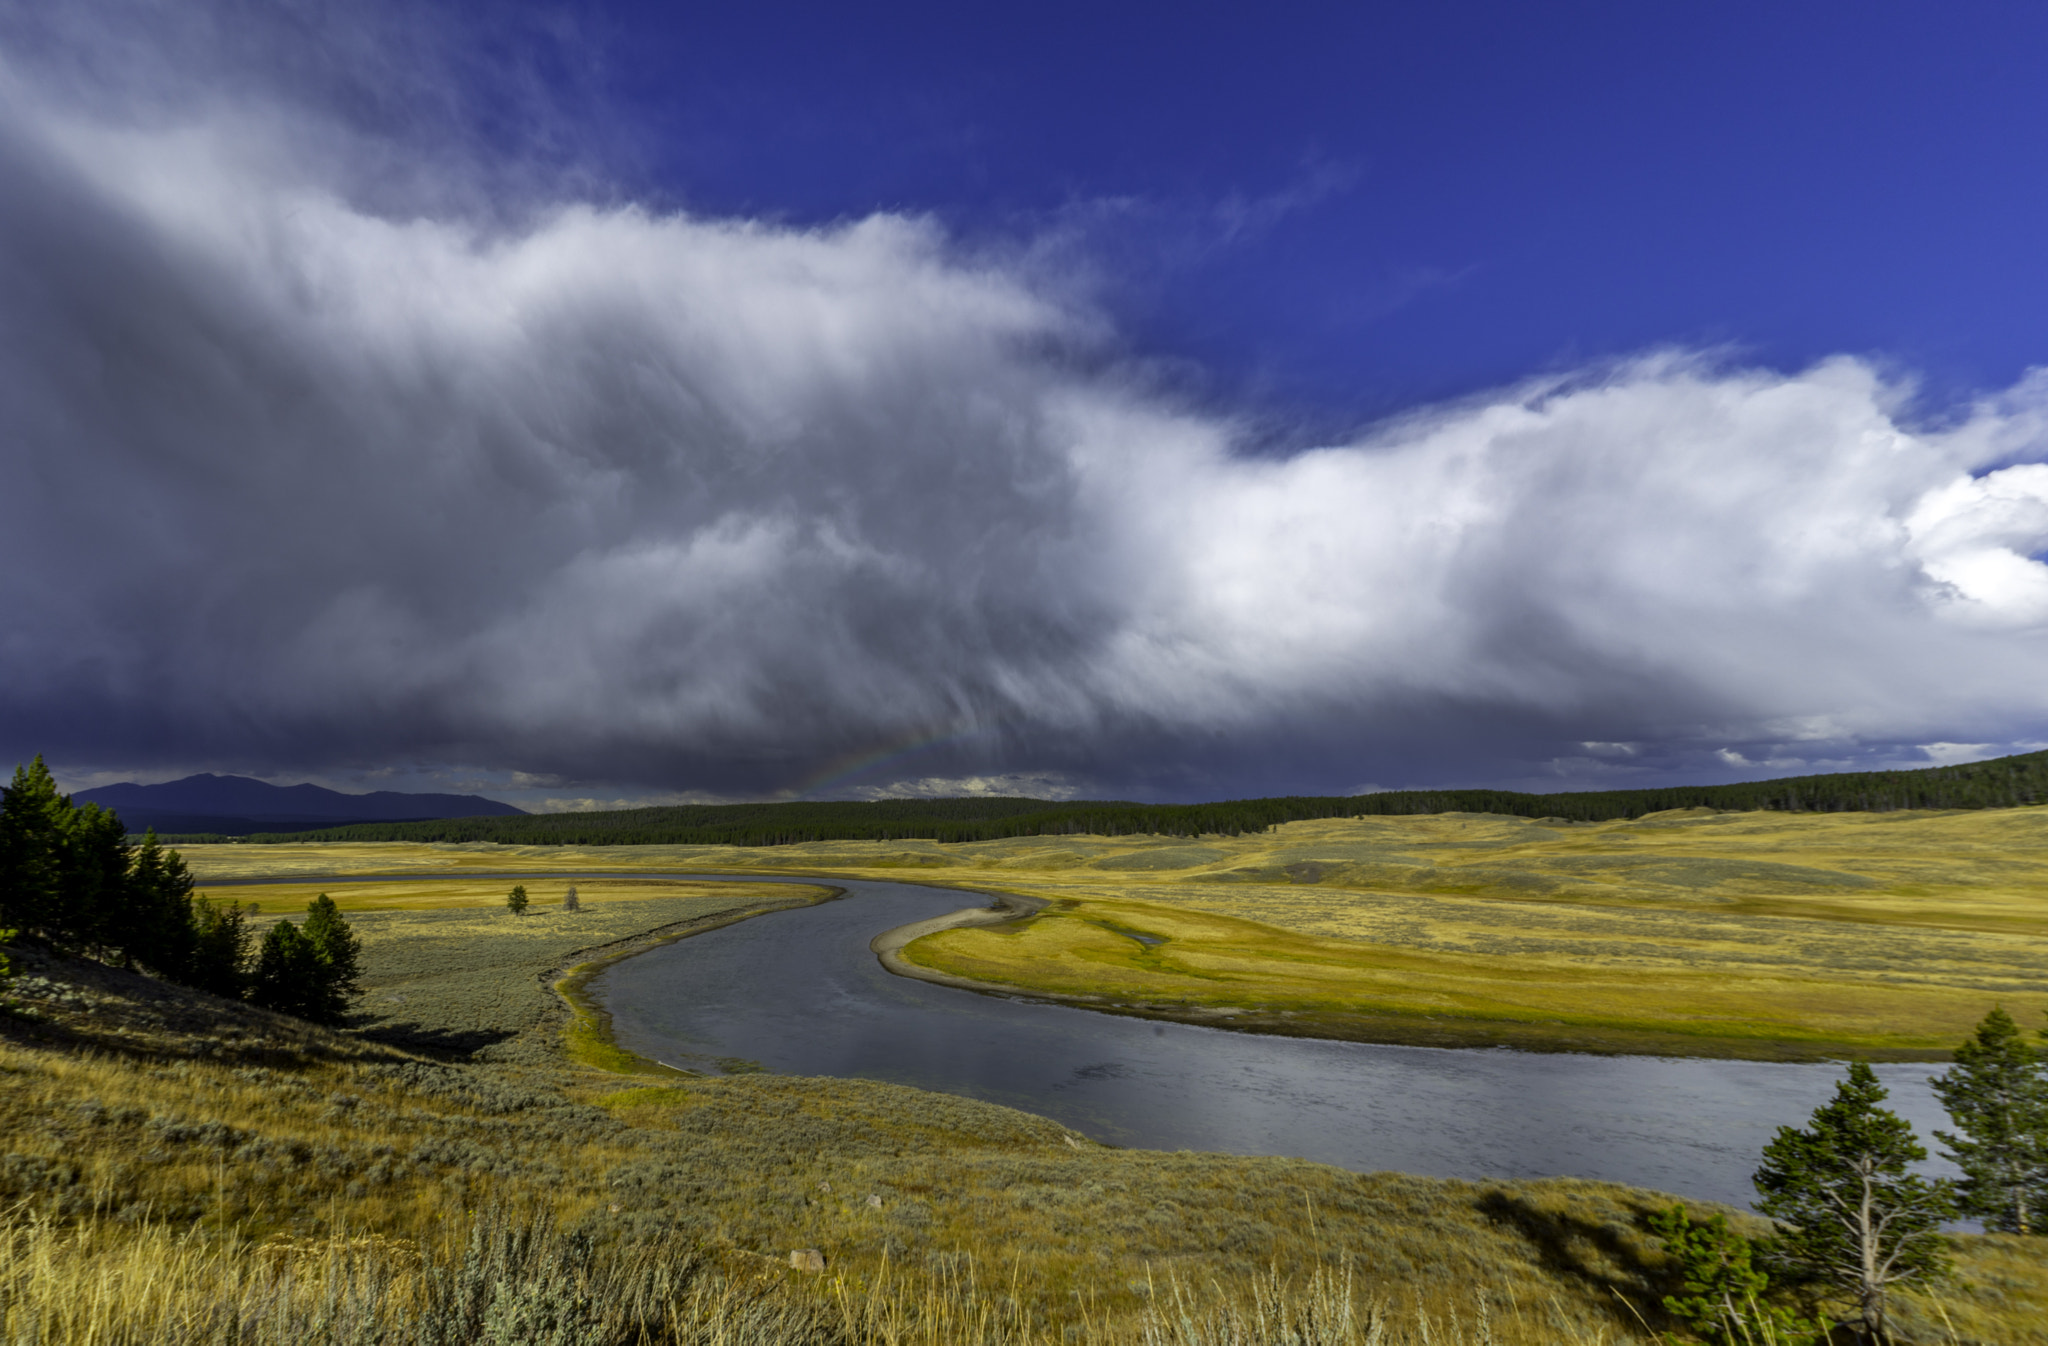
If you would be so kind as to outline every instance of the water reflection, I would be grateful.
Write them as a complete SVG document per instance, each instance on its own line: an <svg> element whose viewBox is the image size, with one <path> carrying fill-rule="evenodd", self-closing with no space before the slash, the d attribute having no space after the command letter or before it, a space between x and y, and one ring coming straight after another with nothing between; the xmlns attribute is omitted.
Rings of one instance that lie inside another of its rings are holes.
<svg viewBox="0 0 2048 1346"><path fill-rule="evenodd" d="M1396 1047L1265 1037L993 998L895 977L881 968L867 944L881 930L969 905L962 893L900 884L845 881L848 898L814 908L771 914L657 949L613 967L590 987L610 1010L621 1045L659 1060L697 1069L735 1058L786 1074L865 1077L976 1097L1044 1114L1097 1139L1127 1146L1297 1156L1352 1168L1470 1178L1580 1175L1745 1205L1759 1152L1779 1124L1800 1124L1830 1095L1840 1067ZM1931 1145L1930 1127L1947 1124L1924 1081L1933 1065L1878 1066L1895 1106Z"/></svg>

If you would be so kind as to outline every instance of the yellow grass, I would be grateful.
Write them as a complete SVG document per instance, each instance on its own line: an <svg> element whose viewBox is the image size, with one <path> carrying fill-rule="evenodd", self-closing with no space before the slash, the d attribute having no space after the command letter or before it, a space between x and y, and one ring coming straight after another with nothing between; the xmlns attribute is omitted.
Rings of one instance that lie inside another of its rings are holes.
<svg viewBox="0 0 2048 1346"><path fill-rule="evenodd" d="M1160 904L1098 899L1063 903L1018 925L946 931L913 942L904 954L917 964L957 976L1189 1020L1296 1034L1441 1045L1497 1044L1531 1048L1811 1059L1844 1053L1912 1058L1940 1054L1962 1038L1990 1004L1980 989L1894 983L1759 966L1733 976L1737 953L1720 960L1448 953L1310 935L1237 918ZM2048 997L2007 995L2015 1010L2048 1003Z"/></svg>
<svg viewBox="0 0 2048 1346"><path fill-rule="evenodd" d="M608 962L697 930L770 908L826 900L838 890L811 884L680 884L650 882L637 893L624 883L609 886L606 900L591 901L575 912L545 904L515 915L499 904L430 909L405 904L418 893L411 884L392 884L398 906L352 912L354 928L363 943L362 1012L375 1018L365 1031L393 1042L470 1051L538 1027L556 1002L544 989L550 982L574 1012L566 1030L579 1059L616 1069L634 1060L608 1046L608 1017L580 996L581 984ZM301 900L314 885L300 885L292 896Z"/></svg>
<svg viewBox="0 0 2048 1346"><path fill-rule="evenodd" d="M0 1216L0 1340L109 1343L220 1340L219 1305L241 1302L261 1321L242 1341L291 1341L321 1310L405 1309L420 1293L419 1262L459 1258L467 1221L487 1207L552 1219L608 1250L700 1248L745 1282L831 1310L836 1332L729 1340L931 1343L1183 1340L1143 1332L1159 1296L1180 1287L1218 1314L1251 1309L1276 1268L1292 1296L1322 1270L1350 1272L1354 1305L1470 1321L1482 1287L1505 1317L1520 1304L1528 1330L1503 1329L1498 1341L1620 1341L1625 1335L1615 1290L1642 1299L1658 1273L1643 1218L1657 1198L1604 1183L1477 1184L1354 1173L1293 1160L1115 1151L1080 1140L1055 1123L988 1104L871 1082L749 1077L677 1080L645 1089L540 1056L498 1064L440 1065L258 1012L103 972L78 1007L0 1030ZM788 1271L791 1248L822 1249L832 1276L824 1283Z"/></svg>
<svg viewBox="0 0 2048 1346"><path fill-rule="evenodd" d="M1578 825L1481 815L1316 821L1242 837L1046 837L966 844L829 842L783 847L512 847L391 843L323 847L224 845L186 850L200 876L576 870L818 874L900 879L1080 903L1033 922L1021 936L983 929L928 937L906 952L913 961L969 976L1150 1006L1139 1013L1178 1014L1177 1004L1238 1011L1237 1025L1401 1042L1486 1043L1794 1058L1853 1051L1875 1056L1938 1059L1995 1002L2030 1020L2048 1006L2048 808L1935 813L1801 815L1680 811L1629 822ZM1169 955L1148 958L1137 944L1086 924L1087 920L1187 921Z"/></svg>
<svg viewBox="0 0 2048 1346"><path fill-rule="evenodd" d="M456 1275L468 1223L488 1209L553 1219L611 1259L578 1283L668 1294L676 1310L656 1339L682 1342L1035 1343L1172 1346L1244 1340L1624 1343L1669 1326L1655 1308L1664 1272L1643 1220L1665 1197L1584 1181L1465 1183L1343 1171L1294 1160L1105 1150L1040 1117L874 1082L753 1077L638 1080L581 1068L557 1052L565 1019L534 972L558 952L719 916L734 890L605 903L578 918L550 909L521 918L477 907L362 912L372 995L400 993L427 1030L526 1024L475 1061L450 1065L109 970L29 958L28 976L74 980L77 990L36 1000L37 1018L0 1021L0 1205L16 1212L0 1233L0 1339L102 1345L221 1340L221 1305L240 1306L244 1343L375 1339L343 1332L417 1311L428 1264ZM1901 1309L1935 1341L2048 1344L2048 1292L2038 1240L1964 1239L1961 1284ZM1167 870L1109 920L1136 931L1138 919L1233 922L1165 895L1285 896L1279 885L1208 885ZM1157 860L1179 842L1106 843L1097 857ZM931 866L943 880L985 887L997 864ZM829 1273L811 1278L787 1268L790 1248L823 1249ZM1287 939L1371 952L1371 945L1267 925ZM1141 887L1110 870L1067 866L1076 881ZM1049 856L1087 841L1014 847L1003 863ZM1557 910L1496 900L1499 912Z"/></svg>
<svg viewBox="0 0 2048 1346"><path fill-rule="evenodd" d="M422 875L416 882L366 882L299 880L269 884L238 884L211 888L210 897L258 904L264 914L298 915L311 895L327 893L345 913L482 908L505 912L507 895L516 882L527 888L532 916L560 910L566 889L574 884L582 909L587 912L603 904L679 897L727 899L736 904L788 896L790 886L777 884L694 883L688 881L629 877L585 879L438 879Z"/></svg>

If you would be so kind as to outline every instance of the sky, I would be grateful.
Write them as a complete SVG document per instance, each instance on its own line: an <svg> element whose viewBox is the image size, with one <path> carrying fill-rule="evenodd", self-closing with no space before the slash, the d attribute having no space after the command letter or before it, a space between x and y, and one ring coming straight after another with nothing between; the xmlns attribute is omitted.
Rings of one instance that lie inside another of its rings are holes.
<svg viewBox="0 0 2048 1346"><path fill-rule="evenodd" d="M839 6L0 0L0 753L46 756L67 789L210 770L351 789L475 790L537 810L699 800L982 793L1180 801L1432 785L1585 790L1966 760L2048 745L2048 80L2048 8L2019 3Z"/></svg>

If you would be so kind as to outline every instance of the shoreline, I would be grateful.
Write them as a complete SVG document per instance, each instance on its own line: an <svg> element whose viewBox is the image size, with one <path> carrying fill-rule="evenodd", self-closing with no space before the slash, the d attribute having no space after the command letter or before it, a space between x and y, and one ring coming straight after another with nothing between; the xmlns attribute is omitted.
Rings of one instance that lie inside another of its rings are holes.
<svg viewBox="0 0 2048 1346"><path fill-rule="evenodd" d="M1659 1029L1487 1020L1382 1012L1296 1010L1131 1000L971 978L914 962L907 957L908 946L918 939L952 929L995 926L1025 921L1055 900L994 891L992 907L966 909L883 931L869 943L886 970L896 975L984 995L1256 1035L1354 1042L1359 1044L1474 1051L1489 1050L1805 1064L1853 1060L1888 1063L1946 1064L1954 1058L1946 1051L1686 1033Z"/></svg>
<svg viewBox="0 0 2048 1346"><path fill-rule="evenodd" d="M1678 1032L1653 1028L1487 1020L1388 1012L1199 1005L1120 998L976 979L922 965L907 957L908 946L921 937L956 928L997 926L1027 920L1058 900L971 886L956 880L891 876L887 881L987 898L990 906L966 908L880 932L868 945L890 974L993 997L1257 1035L1457 1050L1507 1049L1526 1052L1794 1063L1852 1060L1943 1064L1953 1059L1947 1051ZM604 969L638 953L763 914L843 898L846 875L804 874L787 871L647 872L579 870L445 874L294 875L212 881L222 887L263 884L298 886L334 882L416 882L430 878L589 878L640 877L711 882L778 882L829 889L828 897L763 904L663 927L579 952L540 978L567 1011L558 1050L570 1061L620 1074L690 1077L696 1073L640 1056L617 1045L611 1031L609 1013L583 996L583 987Z"/></svg>
<svg viewBox="0 0 2048 1346"><path fill-rule="evenodd" d="M566 1020L555 1033L545 1024L541 1028L552 1040L550 1046L570 1063L615 1074L697 1078L703 1073L679 1068L625 1049L614 1038L611 1012L584 994L588 983L610 967L629 958L690 937L764 915L820 905L846 897L847 889L828 883L792 885L824 889L819 895L759 904L675 923L575 952L538 978L565 1010Z"/></svg>

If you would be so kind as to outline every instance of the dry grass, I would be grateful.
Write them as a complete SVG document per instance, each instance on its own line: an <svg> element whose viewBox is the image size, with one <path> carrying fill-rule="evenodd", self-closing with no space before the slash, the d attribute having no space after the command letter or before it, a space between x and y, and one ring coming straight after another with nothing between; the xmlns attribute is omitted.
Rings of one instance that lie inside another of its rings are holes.
<svg viewBox="0 0 2048 1346"><path fill-rule="evenodd" d="M1803 960L1795 940L1710 958L1697 931L1689 949L1618 953L1599 946L1516 954L1453 952L1315 935L1181 906L1106 899L1068 900L1018 924L946 931L916 940L903 953L916 964L960 977L1160 1016L1292 1034L1450 1046L1485 1044L1544 1050L1620 1051L1766 1059L1822 1059L1850 1052L1876 1058L1923 1059L1944 1055L1998 999L2020 1013L2048 1005L2041 973L2023 967L1987 986L1977 977L1957 986L1951 969L1920 967L1911 974L1873 975Z"/></svg>
<svg viewBox="0 0 2048 1346"><path fill-rule="evenodd" d="M1276 1268L1300 1285L1318 1268L1351 1267L1360 1311L1384 1300L1403 1314L1471 1315L1473 1283L1567 1321L1584 1340L1617 1337L1612 1287L1646 1295L1657 1273L1640 1223L1649 1195L1590 1183L1462 1184L1348 1172L1298 1161L1124 1152L1094 1146L1044 1119L977 1102L868 1082L748 1077L686 1080L621 1092L619 1077L569 1070L530 1039L495 1064L442 1064L112 971L36 960L32 1019L0 1030L0 1199L20 1204L9 1337L39 1322L50 1341L183 1340L166 1323L209 1323L207 1304L269 1304L286 1324L321 1289L280 1287L272 1273L284 1247L293 1266L356 1265L363 1249L453 1259L472 1212L487 1206L545 1215L595 1246L684 1246L757 1275L798 1246L825 1250L838 1288L871 1307L817 1340L1064 1340L1068 1326L1103 1341L1133 1340L1165 1289L1251 1308ZM946 1331L906 1335L929 1285L955 1284ZM334 1293L412 1302L390 1265L374 1296L352 1280ZM804 1305L821 1285L778 1269L771 1278Z"/></svg>
<svg viewBox="0 0 2048 1346"><path fill-rule="evenodd" d="M531 847L381 843L323 846L215 845L182 848L204 878L529 870L871 873L879 877L923 870L938 881L1017 880L1127 893L1158 886L1246 884L1297 893L1279 923L1337 936L1377 933L1353 927L1347 905L1299 890L1315 888L1599 906L1645 907L2048 936L2048 913L2037 900L2048 880L2048 807L1937 813L1811 814L1672 812L1630 822L1572 824L1468 814L1303 822L1240 838L1048 837L951 845L928 842L824 842L782 847ZM1214 893L1220 911L1266 895Z"/></svg>
<svg viewBox="0 0 2048 1346"><path fill-rule="evenodd" d="M635 1082L573 1065L556 1050L567 1017L520 954L501 964L537 1022L465 1064L327 1031L113 970L27 956L23 998L36 1017L0 1022L0 1206L15 1205L0 1282L0 1342L219 1342L231 1317L243 1343L436 1339L421 1324L451 1322L450 1342L1105 1343L1626 1342L1664 1325L1655 1306L1666 1274L1643 1219L1664 1197L1587 1182L1464 1183L1345 1171L1299 1161L1108 1150L1043 1119L992 1105L871 1082L746 1076ZM2048 1306L2031 1240L1977 1239L1965 1241L1970 1287L1942 1301L1969 1341L2038 1342ZM413 941L437 914L393 912L366 935L366 961L430 979L435 958L454 976L482 938ZM823 1249L830 1269L819 1278L786 1267L790 1248ZM544 1308L586 1335L546 1336L531 1324ZM424 999L421 1026L469 1001ZM503 938L544 943L540 924Z"/></svg>
<svg viewBox="0 0 2048 1346"><path fill-rule="evenodd" d="M1844 1053L1940 1060L1995 1001L2030 1019L2048 1004L2048 808L1966 812L1808 815L1682 811L1625 823L1569 824L1480 815L1318 821L1232 839L1053 837L967 844L827 842L777 848L685 847L564 848L385 844L315 847L227 845L187 851L202 876L556 869L843 874L1002 890L1080 904L1036 921L1021 939L990 931L957 932L920 941L906 956L952 972L1180 1015L1180 1006L1235 1009L1240 1026L1387 1041L1795 1058ZM1089 919L1180 932L1156 959Z"/></svg>
<svg viewBox="0 0 2048 1346"><path fill-rule="evenodd" d="M508 920L531 920L549 916L595 918L612 904L684 899L718 902L731 906L773 899L787 893L787 885L707 882L631 877L526 879L531 905L523 917L515 917L506 909L506 897L516 879L436 878L423 875L412 881L293 880L286 882L225 886L214 889L214 895L260 905L264 912L297 915L310 893L325 892L351 918L360 913L478 910L504 915ZM579 893L580 911L562 911L562 895L572 883ZM622 917L629 925L636 918Z"/></svg>
<svg viewBox="0 0 2048 1346"><path fill-rule="evenodd" d="M470 905L443 910L417 909L419 891L408 885L374 910L343 906L363 943L363 996L356 1021L381 1040L470 1052L536 1027L550 1011L553 1002L540 991L569 960L586 961L647 947L646 935L664 931L676 936L730 913L758 911L825 899L837 890L819 886L779 884L647 884L577 885L605 893L575 912L555 906L535 906L522 916L497 907ZM303 904L309 885L299 885L288 900Z"/></svg>
<svg viewBox="0 0 2048 1346"><path fill-rule="evenodd" d="M1236 1290L1168 1275L1147 1278L1147 1306L1122 1320L1082 1311L1062 1328L1032 1320L997 1267L962 1259L938 1268L813 1276L669 1239L603 1243L560 1231L544 1216L487 1208L426 1243L358 1236L250 1243L151 1226L138 1230L94 1221L63 1227L35 1218L0 1221L0 1341L56 1346L345 1346L405 1342L522 1346L1027 1346L1074 1342L1119 1346L1502 1346L1514 1342L1617 1343L1628 1338L1576 1324L1560 1305L1515 1305L1479 1290L1441 1314L1372 1297L1341 1261L1289 1277L1273 1271Z"/></svg>

